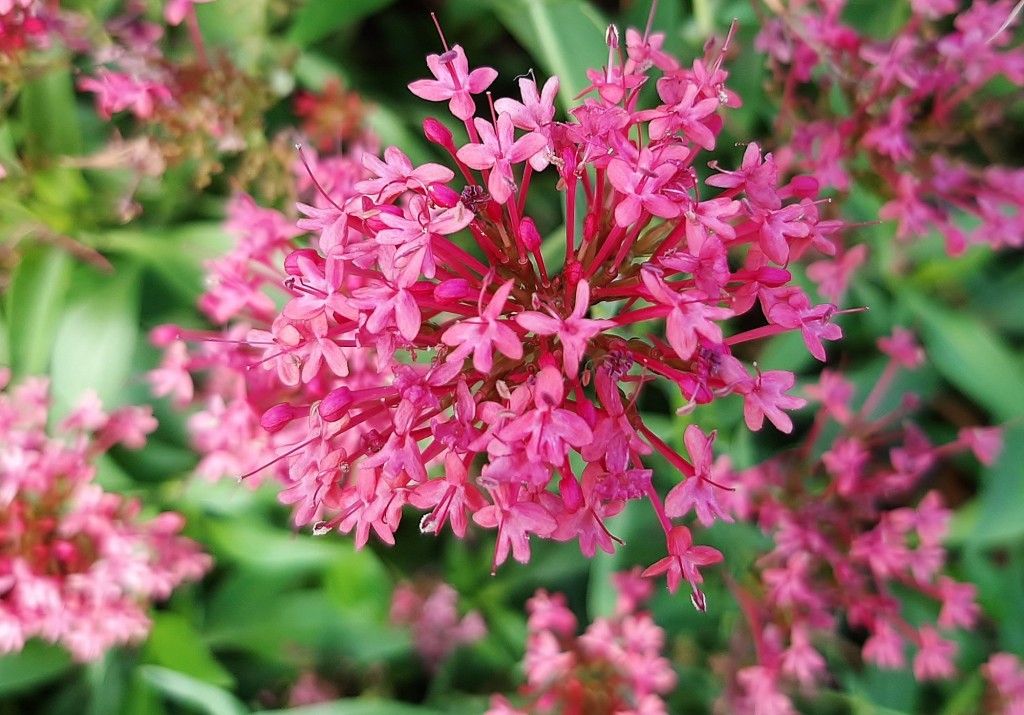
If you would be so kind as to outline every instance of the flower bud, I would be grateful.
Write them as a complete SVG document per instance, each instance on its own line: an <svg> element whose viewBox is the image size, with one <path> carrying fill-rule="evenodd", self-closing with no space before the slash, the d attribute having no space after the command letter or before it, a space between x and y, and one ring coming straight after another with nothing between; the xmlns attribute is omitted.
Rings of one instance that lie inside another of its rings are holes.
<svg viewBox="0 0 1024 715"><path fill-rule="evenodd" d="M343 386L329 392L321 401L318 408L318 412L321 418L327 422L336 422L340 420L344 417L353 401L352 396L352 391L348 388Z"/></svg>
<svg viewBox="0 0 1024 715"><path fill-rule="evenodd" d="M288 403L279 403L266 410L260 418L260 425L266 432L273 433L280 431L295 419L303 414L304 410L300 408L295 407Z"/></svg>
<svg viewBox="0 0 1024 715"><path fill-rule="evenodd" d="M768 287L778 287L788 284L792 279L792 274L787 270L782 268L771 266L762 266L756 270L756 279L758 283Z"/></svg>
<svg viewBox="0 0 1024 715"><path fill-rule="evenodd" d="M439 302L445 303L457 301L468 297L472 292L470 285L466 279L458 278L443 281L437 284L434 289L433 294L434 298Z"/></svg>
<svg viewBox="0 0 1024 715"><path fill-rule="evenodd" d="M795 197L801 199L808 198L813 199L819 194L819 182L815 177L808 175L799 175L794 177L790 182L789 187Z"/></svg>
<svg viewBox="0 0 1024 715"><path fill-rule="evenodd" d="M526 249L531 252L536 252L541 246L542 240L540 235L533 220L528 217L524 217L520 224L520 236Z"/></svg>
<svg viewBox="0 0 1024 715"><path fill-rule="evenodd" d="M285 271L289 276L301 276L300 260L305 259L315 264L322 270L325 263L324 260L315 249L300 249L292 252L285 258L284 265Z"/></svg>
<svg viewBox="0 0 1024 715"><path fill-rule="evenodd" d="M615 24L609 24L606 33L605 42L608 47L612 49L618 49L620 43L619 32Z"/></svg>
<svg viewBox="0 0 1024 715"><path fill-rule="evenodd" d="M453 141L453 136L450 130L437 119L430 117L423 121L423 128L426 138L431 142L437 144L454 153L455 149Z"/></svg>
<svg viewBox="0 0 1024 715"><path fill-rule="evenodd" d="M164 348L180 338L181 327L171 324L165 324L154 327L150 332L149 337L151 342L154 346Z"/></svg>
<svg viewBox="0 0 1024 715"><path fill-rule="evenodd" d="M434 183L428 186L427 192L431 200L437 205L447 208L454 208L461 200L460 194L450 187L444 184Z"/></svg>

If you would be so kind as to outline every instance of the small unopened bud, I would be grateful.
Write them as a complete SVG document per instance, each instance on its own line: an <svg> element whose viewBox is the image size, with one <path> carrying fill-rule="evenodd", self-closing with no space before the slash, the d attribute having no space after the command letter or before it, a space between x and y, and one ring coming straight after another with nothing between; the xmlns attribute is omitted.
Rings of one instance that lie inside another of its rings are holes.
<svg viewBox="0 0 1024 715"><path fill-rule="evenodd" d="M300 267L300 259L305 259L312 262L322 269L325 262L316 250L307 248L296 250L291 253L285 258L284 267L287 274L293 276L298 276L302 275Z"/></svg>
<svg viewBox="0 0 1024 715"><path fill-rule="evenodd" d="M353 401L352 392L349 388L343 386L330 391L321 401L318 408L318 412L321 418L327 422L336 422L340 420L344 417Z"/></svg>
<svg viewBox="0 0 1024 715"><path fill-rule="evenodd" d="M472 290L467 279L456 278L443 281L437 284L434 289L433 293L435 300L444 303L452 302L463 299L471 295Z"/></svg>
<svg viewBox="0 0 1024 715"><path fill-rule="evenodd" d="M271 434L279 431L285 427L295 419L303 414L304 410L287 403L280 403L273 406L264 412L260 419L260 427Z"/></svg>
<svg viewBox="0 0 1024 715"><path fill-rule="evenodd" d="M531 252L536 252L540 248L542 241L541 237L533 220L529 217L524 217L520 224L520 236L526 249Z"/></svg>
<svg viewBox="0 0 1024 715"><path fill-rule="evenodd" d="M424 134L429 141L439 145L452 152L455 151L453 140L453 136L450 130L438 120L432 117L424 120L423 125Z"/></svg>
<svg viewBox="0 0 1024 715"><path fill-rule="evenodd" d="M619 32L615 24L609 24L606 33L605 42L608 47L612 49L619 49Z"/></svg>
<svg viewBox="0 0 1024 715"><path fill-rule="evenodd" d="M156 327L151 330L149 336L151 341L154 346L163 348L168 346L180 337L181 328L179 326L170 324L164 324Z"/></svg>
<svg viewBox="0 0 1024 715"><path fill-rule="evenodd" d="M756 270L756 279L758 283L768 287L779 287L788 284L792 279L791 273L787 270L782 268L771 266L762 266Z"/></svg>
<svg viewBox="0 0 1024 715"><path fill-rule="evenodd" d="M574 513L580 509L584 504L584 497L580 486L574 475L569 473L562 476L559 481L559 491L564 505L568 513Z"/></svg>
<svg viewBox="0 0 1024 715"><path fill-rule="evenodd" d="M427 192L432 201L437 205L447 208L452 208L459 204L461 198L460 193L444 184L436 183L429 185Z"/></svg>
<svg viewBox="0 0 1024 715"><path fill-rule="evenodd" d="M813 198L817 196L819 192L819 182L815 177L808 175L797 175L791 180L789 186L795 197L800 198Z"/></svg>

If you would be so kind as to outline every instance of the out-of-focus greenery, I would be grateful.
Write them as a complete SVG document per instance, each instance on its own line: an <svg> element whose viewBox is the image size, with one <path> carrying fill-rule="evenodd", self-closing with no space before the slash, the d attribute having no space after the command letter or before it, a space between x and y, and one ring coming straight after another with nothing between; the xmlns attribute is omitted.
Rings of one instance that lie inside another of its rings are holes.
<svg viewBox="0 0 1024 715"><path fill-rule="evenodd" d="M357 553L347 539L295 533L270 484L254 490L229 480L212 484L189 475L195 464L181 414L158 402L159 430L142 453L115 453L99 465L102 486L141 497L150 509L175 509L187 515L187 532L215 556L217 567L201 584L180 590L153 615L154 629L146 644L110 652L100 663L76 666L57 648L32 641L21 654L0 658L0 714L82 715L284 711L289 688L303 672L314 671L339 693L335 702L289 710L302 715L481 713L490 693L515 691L525 632L524 600L538 587L565 592L581 616L608 612L614 599L609 576L613 571L650 563L663 553L659 531L641 505L630 507L612 526L628 544L614 556L584 560L572 544L535 543L530 565L507 564L492 578L489 541L424 537L407 518L394 549L375 545ZM10 174L0 185L0 276L4 291L0 328L0 358L18 376L49 374L58 404L66 407L88 387L110 405L152 402L142 376L160 357L147 341L147 330L165 322L200 325L195 302L202 288L202 263L229 245L220 223L242 162L229 156L210 184L197 189L193 162L143 180L138 196L143 211L127 224L118 220L117 205L130 178L125 172L78 167L64 159L100 152L114 128L96 117L90 97L74 92L77 56L65 47L52 47L0 117L0 159ZM875 223L881 199L859 186L840 210L872 252L845 302L871 310L840 319L847 339L829 347L830 362L847 370L864 393L882 365L873 341L899 324L918 330L931 362L894 391L912 390L922 397L923 423L938 439L952 437L952 425L1008 422L1004 454L990 469L958 461L930 478L957 509L951 545L954 574L978 584L985 617L976 632L962 637L962 679L922 687L910 675L861 667L842 653L829 654L839 678L820 705L830 713L978 713L984 687L976 668L995 648L1024 654L1024 474L1024 265L1018 254L973 249L960 259L948 259L937 236L910 249L893 247L893 226ZM289 99L295 88L320 89L337 77L369 106L367 121L384 145L398 143L415 163L435 156L418 128L432 108L406 92L406 83L425 76L424 56L440 48L428 11L437 10L449 43L462 43L471 62L500 70L495 96L516 96L515 76L559 74L566 101L585 86L585 69L605 63L604 28L608 22L644 27L647 3L586 3L575 0L453 0L443 3L370 0L219 0L196 9L210 51L226 53L271 89L263 131L268 153L272 137L296 124ZM725 553L725 567L707 572L710 613L696 613L685 598L659 594L651 610L670 636L667 653L681 673L671 712L707 713L719 687L708 657L724 648L738 622L738 606L721 581L724 570L740 577L764 547L763 537L750 526L721 524L699 536ZM733 16L739 19L736 54L730 58L731 84L745 104L728 115L729 141L761 141L770 148L775 103L765 92L762 59L751 47L758 19L747 2L662 0L653 26L667 33L666 47L685 59L697 55L708 33L723 36ZM407 632L388 625L388 600L397 579L441 577L461 592L464 606L483 613L491 633L486 640L460 650L431 672L417 659ZM780 446L742 429L738 402L725 401L699 413L704 430L720 429L716 451L728 452L739 465L753 464ZM785 335L765 343L757 356L760 366L815 373L796 335ZM650 406L649 424L680 448L684 424L667 401ZM101 18L114 13L119 2L66 3ZM676 478L664 463L655 478L667 486Z"/></svg>

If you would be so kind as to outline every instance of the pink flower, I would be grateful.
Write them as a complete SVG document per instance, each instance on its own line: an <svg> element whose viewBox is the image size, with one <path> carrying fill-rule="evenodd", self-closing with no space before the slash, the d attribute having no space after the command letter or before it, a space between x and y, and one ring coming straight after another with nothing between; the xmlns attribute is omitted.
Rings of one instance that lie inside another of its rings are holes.
<svg viewBox="0 0 1024 715"><path fill-rule="evenodd" d="M690 584L692 591L692 599L696 608L703 612L707 609L705 597L697 585L704 581L698 569L702 566L711 565L722 561L723 557L719 550L705 546L694 546L690 530L684 526L674 526L668 537L668 551L669 555L644 570L643 576L648 577L666 573L670 592L675 593L681 581L685 579Z"/></svg>
<svg viewBox="0 0 1024 715"><path fill-rule="evenodd" d="M499 320L512 289L514 281L510 279L501 285L489 301L486 309L479 309L479 322L466 321L450 327L442 336L442 341L447 345L458 348L448 355L447 361L462 361L469 353L473 353L473 364L475 369L484 374L490 373L493 363L493 348L497 347L502 353L514 360L522 357L523 353L521 341L514 331L503 321ZM480 305L484 295L481 289Z"/></svg>
<svg viewBox="0 0 1024 715"><path fill-rule="evenodd" d="M493 68L482 67L469 72L467 59L461 46L455 45L441 55L432 54L427 56L427 64L435 78L434 80L418 80L409 84L409 90L418 97L431 101L449 101L449 108L453 115L461 120L469 120L475 112L475 105L471 95L481 93L487 89L498 75Z"/></svg>
<svg viewBox="0 0 1024 715"><path fill-rule="evenodd" d="M500 204L505 204L516 190L516 186L513 176L512 165L525 162L546 147L547 141L543 135L532 131L514 140L514 129L511 117L507 114L499 114L495 127L482 118L474 118L474 124L481 140L479 143L470 143L458 149L457 158L471 168L490 171L487 181L487 185L491 198Z"/></svg>
<svg viewBox="0 0 1024 715"><path fill-rule="evenodd" d="M723 511L716 498L716 490L722 488L721 484L716 482L713 475L713 459L712 446L717 433L706 436L697 425L688 425L684 433L684 440L694 468L694 474L686 477L684 481L674 487L665 498L665 513L672 518L686 515L693 508L700 522L705 526L711 526L717 518L730 523L733 519Z"/></svg>
<svg viewBox="0 0 1024 715"><path fill-rule="evenodd" d="M538 312L528 311L516 315L516 322L522 327L539 335L556 335L561 343L564 373L567 377L576 377L580 362L586 352L587 344L594 336L615 324L609 320L597 320L584 318L590 306L590 288L587 280L581 280L577 285L573 310L567 317L561 318L555 314L548 316Z"/></svg>

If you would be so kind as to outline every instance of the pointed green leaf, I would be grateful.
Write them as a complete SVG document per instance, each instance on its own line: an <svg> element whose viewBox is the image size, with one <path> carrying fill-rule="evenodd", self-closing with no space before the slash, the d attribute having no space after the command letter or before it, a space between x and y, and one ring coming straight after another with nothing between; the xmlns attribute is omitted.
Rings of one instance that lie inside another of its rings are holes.
<svg viewBox="0 0 1024 715"><path fill-rule="evenodd" d="M295 20L287 34L288 39L303 47L307 47L337 31L350 27L365 17L392 4L393 0L348 0L342 3L335 0L309 0L295 15Z"/></svg>
<svg viewBox="0 0 1024 715"><path fill-rule="evenodd" d="M200 635L186 619L179 614L164 612L155 614L152 630L146 645L146 658L149 663L163 666L211 684L227 688L234 687L234 678L216 659Z"/></svg>
<svg viewBox="0 0 1024 715"><path fill-rule="evenodd" d="M107 408L124 403L122 392L131 375L132 359L138 335L139 291L139 271L131 266L117 270L113 275L100 274L86 266L79 266L75 273L75 299L69 306L58 329L54 346L53 369L53 393L58 412L73 405L86 390L94 389Z"/></svg>
<svg viewBox="0 0 1024 715"><path fill-rule="evenodd" d="M284 710L276 710L264 711L264 715L440 715L440 711L420 706L395 701L364 698L342 700Z"/></svg>
<svg viewBox="0 0 1024 715"><path fill-rule="evenodd" d="M59 323L73 267L71 258L65 252L49 247L40 246L25 251L14 274L6 305L9 327L12 367L17 377L47 372L57 327Z"/></svg>
<svg viewBox="0 0 1024 715"><path fill-rule="evenodd" d="M540 64L547 76L557 76L560 84L560 101L566 110L575 104L574 98L589 85L586 69L599 69L607 63L608 50L604 40L608 23L592 5L578 0L499 0L494 3L495 11L503 24ZM547 77L537 76L538 84L542 85ZM475 59L470 58L471 66Z"/></svg>
<svg viewBox="0 0 1024 715"><path fill-rule="evenodd" d="M904 289L900 296L922 322L922 339L931 362L945 379L991 412L996 421L1001 422L1024 415L1024 370L1008 345L979 320L935 305L919 294Z"/></svg>
<svg viewBox="0 0 1024 715"><path fill-rule="evenodd" d="M1021 506L1024 502L1024 481L1021 477L1021 465L1024 461L1024 424L1017 423L1007 427L1004 436L1003 452L993 466L984 470L981 491L975 501L977 507L968 511L964 517L957 516L956 524L965 519L973 520L973 528L966 536L969 544L988 545L1013 541L1024 538L1024 521L1021 517Z"/></svg>
<svg viewBox="0 0 1024 715"><path fill-rule="evenodd" d="M153 665L146 665L139 668L140 674L151 684L168 698L173 701L189 707L193 710L211 715L244 715L250 711L229 692L193 677L171 669Z"/></svg>
<svg viewBox="0 0 1024 715"><path fill-rule="evenodd" d="M16 692L38 685L61 675L71 667L71 660L67 652L57 647L44 644L34 640L26 643L24 648L21 652L9 654L0 657L0 695Z"/></svg>

